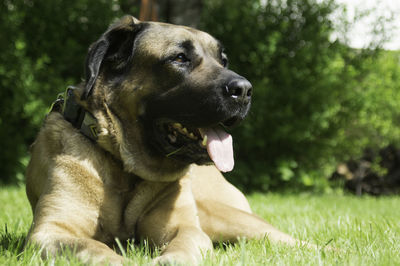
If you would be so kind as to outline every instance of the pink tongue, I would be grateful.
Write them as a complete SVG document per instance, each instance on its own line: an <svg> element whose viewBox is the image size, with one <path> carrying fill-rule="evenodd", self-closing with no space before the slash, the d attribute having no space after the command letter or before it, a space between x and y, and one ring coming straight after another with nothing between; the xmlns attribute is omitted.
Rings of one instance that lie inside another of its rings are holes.
<svg viewBox="0 0 400 266"><path fill-rule="evenodd" d="M223 130L219 128L203 128L199 130L203 136L206 135L207 137L207 150L210 157L213 161L217 168L222 172L228 172L232 170L234 166L232 139L231 135L227 133Z"/></svg>

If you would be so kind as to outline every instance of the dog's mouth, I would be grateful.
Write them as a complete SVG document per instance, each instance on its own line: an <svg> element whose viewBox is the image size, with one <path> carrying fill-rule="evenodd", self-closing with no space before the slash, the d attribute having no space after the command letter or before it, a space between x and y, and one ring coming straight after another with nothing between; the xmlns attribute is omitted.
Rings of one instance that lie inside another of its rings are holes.
<svg viewBox="0 0 400 266"><path fill-rule="evenodd" d="M165 156L188 163L205 164L209 164L213 162L220 171L225 172L231 171L234 166L232 139L231 135L226 132L225 128L235 125L241 119L233 117L214 126L206 127L193 127L182 124L178 122L164 119L157 121L154 125L154 136L156 141L154 144L158 150L165 154Z"/></svg>

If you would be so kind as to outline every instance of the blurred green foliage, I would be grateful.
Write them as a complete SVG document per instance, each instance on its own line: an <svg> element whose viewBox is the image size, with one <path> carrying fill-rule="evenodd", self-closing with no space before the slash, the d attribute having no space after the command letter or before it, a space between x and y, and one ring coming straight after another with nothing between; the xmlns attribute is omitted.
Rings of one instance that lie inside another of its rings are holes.
<svg viewBox="0 0 400 266"><path fill-rule="evenodd" d="M330 37L334 30L334 26L331 20L332 13L341 7L330 1L303 0L271 1L209 0L203 27L223 42L230 57L231 67L246 77L253 83L254 93L252 110L244 125L234 132L236 163L235 171L229 175L231 180L245 190L265 190L286 187L291 188L329 190L327 178L334 170L338 162L359 156L365 147L379 147L389 142L396 143L399 138L400 91L399 74L399 54L373 49L355 50L338 41L331 41Z"/></svg>
<svg viewBox="0 0 400 266"><path fill-rule="evenodd" d="M234 131L236 162L235 171L229 175L230 180L243 189L265 190L286 187L328 189L326 178L334 169L337 163L360 154L365 147L376 147L398 142L400 115L400 85L399 53L370 49L356 50L330 38L334 28L330 15L339 8L333 1L299 0L273 0L269 1L251 0L205 0L203 7L202 28L222 41L230 58L230 67L249 79L254 85L253 106L246 122ZM137 7L130 5L130 0L41 0L5 0L0 3L0 129L0 181L7 182L23 181L24 166L28 159L27 147L33 141L48 108L58 93L64 90L67 85L79 83L83 76L83 63L88 47L107 27L115 18L127 13L137 15Z"/></svg>
<svg viewBox="0 0 400 266"><path fill-rule="evenodd" d="M28 147L32 142L48 109L58 92L63 91L67 85L80 83L83 73L83 64L88 47L108 26L113 18L121 16L122 12L118 7L118 2L105 0L73 0L67 1L57 0L45 1L23 0L5 0L0 2L0 106L0 181L7 182L23 181L24 173L24 168L28 160Z"/></svg>

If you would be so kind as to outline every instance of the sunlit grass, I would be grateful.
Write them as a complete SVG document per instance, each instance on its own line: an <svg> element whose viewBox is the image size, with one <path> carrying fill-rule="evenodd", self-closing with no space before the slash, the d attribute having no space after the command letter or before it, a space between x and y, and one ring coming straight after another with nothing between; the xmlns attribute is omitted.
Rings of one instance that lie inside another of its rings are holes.
<svg viewBox="0 0 400 266"><path fill-rule="evenodd" d="M229 245L221 243L216 245L213 254L206 254L202 265L333 265L400 265L400 197L384 197L380 198L366 197L359 198L352 196L300 194L296 195L286 194L255 194L247 196L255 213L267 220L276 227L298 238L318 245L321 249L311 250L305 247L288 247L284 245L270 243L266 240L254 241L240 241L236 244ZM51 261L42 261L38 250L31 248L23 251L24 240L29 228L32 217L30 207L23 188L9 187L0 188L0 265L51 265L76 265L80 264L69 251ZM151 258L159 254L158 249L153 249L144 241L137 245L128 242L128 248L122 252L139 266L151 263ZM337 250L329 252L329 247ZM121 249L116 245L117 250Z"/></svg>

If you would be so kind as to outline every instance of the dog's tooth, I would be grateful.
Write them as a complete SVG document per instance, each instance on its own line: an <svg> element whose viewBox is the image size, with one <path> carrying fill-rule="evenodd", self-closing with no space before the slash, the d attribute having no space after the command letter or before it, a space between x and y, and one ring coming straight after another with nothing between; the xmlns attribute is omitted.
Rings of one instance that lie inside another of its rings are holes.
<svg viewBox="0 0 400 266"><path fill-rule="evenodd" d="M176 142L177 138L175 135L169 134L168 137L171 142L174 143Z"/></svg>
<svg viewBox="0 0 400 266"><path fill-rule="evenodd" d="M183 126L179 123L174 123L173 122L172 127L176 129L181 129L182 127Z"/></svg>
<svg viewBox="0 0 400 266"><path fill-rule="evenodd" d="M205 135L201 144L203 145L201 146L206 146L207 144L207 135Z"/></svg>
<svg viewBox="0 0 400 266"><path fill-rule="evenodd" d="M195 137L194 133L189 133L189 137L193 139L196 139L196 135Z"/></svg>
<svg viewBox="0 0 400 266"><path fill-rule="evenodd" d="M188 131L187 128L183 128L182 130L184 134L188 135Z"/></svg>

